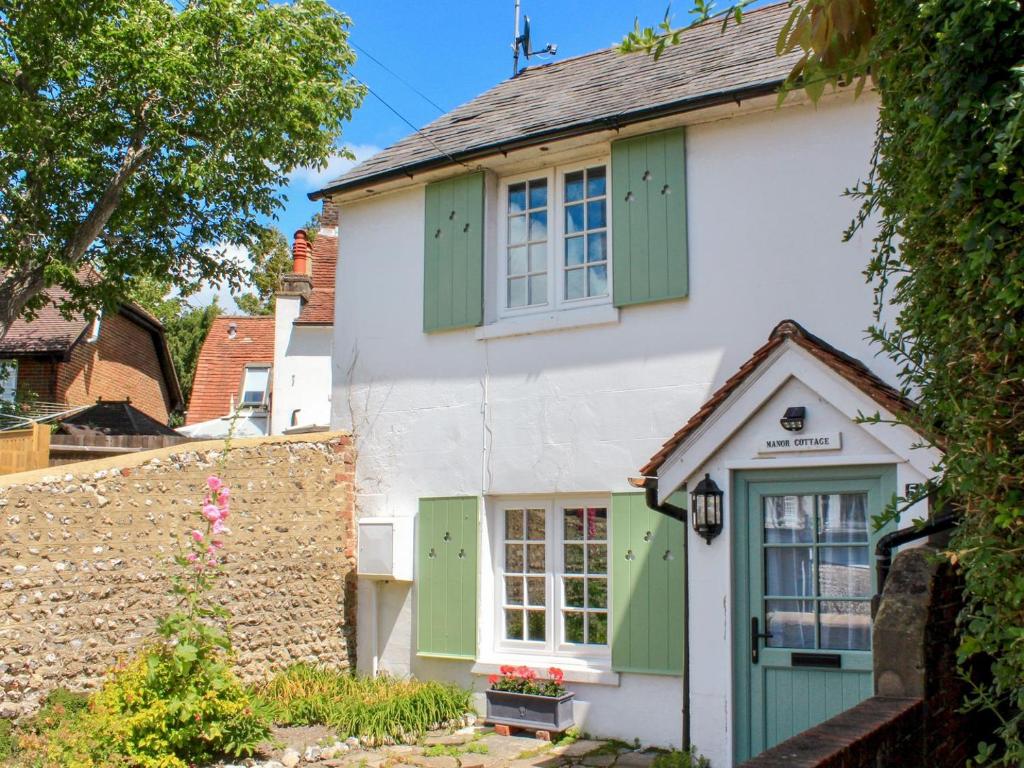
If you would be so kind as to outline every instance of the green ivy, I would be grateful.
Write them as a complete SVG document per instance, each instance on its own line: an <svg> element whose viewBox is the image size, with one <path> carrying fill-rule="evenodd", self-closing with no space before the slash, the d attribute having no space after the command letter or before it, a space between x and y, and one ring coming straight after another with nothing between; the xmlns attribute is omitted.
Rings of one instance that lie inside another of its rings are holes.
<svg viewBox="0 0 1024 768"><path fill-rule="evenodd" d="M939 505L953 500L965 511L948 556L961 568L966 584L966 606L961 616L959 657L962 667L991 664L991 682L979 683L968 704L998 716L997 744L980 744L978 763L1024 765L1024 472L1024 166L1024 15L1017 0L879 0L871 68L882 101L872 175L857 189L864 202L859 225L878 226L875 254L866 275L877 286L878 319L872 335L900 365L902 386L921 406L904 420L945 451L934 491Z"/></svg>

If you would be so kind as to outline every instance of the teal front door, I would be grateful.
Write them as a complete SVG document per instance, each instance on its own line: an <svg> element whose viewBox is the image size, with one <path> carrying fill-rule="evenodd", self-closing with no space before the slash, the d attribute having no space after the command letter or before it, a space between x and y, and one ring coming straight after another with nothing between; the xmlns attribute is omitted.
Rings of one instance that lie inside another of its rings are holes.
<svg viewBox="0 0 1024 768"><path fill-rule="evenodd" d="M895 492L895 467L885 466L739 472L735 477L732 503L735 567L734 662L736 689L736 762L749 758L857 704L873 694L870 600L875 591L873 546L881 532L875 532L871 517L881 513Z"/></svg>

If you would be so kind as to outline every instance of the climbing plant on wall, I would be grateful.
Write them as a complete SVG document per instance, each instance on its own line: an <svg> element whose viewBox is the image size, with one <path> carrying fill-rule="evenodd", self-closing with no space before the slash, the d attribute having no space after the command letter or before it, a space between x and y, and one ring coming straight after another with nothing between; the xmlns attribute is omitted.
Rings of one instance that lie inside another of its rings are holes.
<svg viewBox="0 0 1024 768"><path fill-rule="evenodd" d="M967 704L996 714L998 730L979 744L978 763L1024 766L1024 253L1024 12L1018 0L804 0L797 2L779 38L778 52L802 52L782 91L800 88L815 100L830 86L874 84L882 102L870 175L851 192L862 200L861 213L848 235L868 223L877 230L874 255L865 275L875 285L878 320L871 332L877 343L900 364L902 386L921 406L902 419L945 451L934 490L938 505L954 499L965 513L947 554L966 577L966 604L961 617L959 659L965 670L978 662L991 665L991 679L977 684ZM645 50L655 55L682 38L668 17L659 27L637 27L622 42L623 51ZM695 22L741 23L746 0L717 12L704 0L697 0ZM887 306L896 315L885 321Z"/></svg>

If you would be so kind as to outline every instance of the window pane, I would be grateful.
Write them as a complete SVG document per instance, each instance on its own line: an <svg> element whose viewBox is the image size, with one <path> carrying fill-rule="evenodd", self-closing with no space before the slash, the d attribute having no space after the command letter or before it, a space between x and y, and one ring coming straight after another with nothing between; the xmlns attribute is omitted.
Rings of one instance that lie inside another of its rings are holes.
<svg viewBox="0 0 1024 768"><path fill-rule="evenodd" d="M506 639L519 640L523 639L524 620L523 611L510 609L505 611Z"/></svg>
<svg viewBox="0 0 1024 768"><path fill-rule="evenodd" d="M603 264L592 267L588 269L588 296L599 296L607 293L607 267Z"/></svg>
<svg viewBox="0 0 1024 768"><path fill-rule="evenodd" d="M603 645L607 644L607 614L601 613L589 613L589 628L588 644L592 644Z"/></svg>
<svg viewBox="0 0 1024 768"><path fill-rule="evenodd" d="M584 208L582 204L576 204L565 207L565 220L566 218L565 229L566 233L571 233L582 232L584 229Z"/></svg>
<svg viewBox="0 0 1024 768"><path fill-rule="evenodd" d="M505 603L511 605L522 605L524 599L523 582L521 577L515 576L505 576Z"/></svg>
<svg viewBox="0 0 1024 768"><path fill-rule="evenodd" d="M564 578L565 606L572 607L582 608L584 605L584 580L581 578Z"/></svg>
<svg viewBox="0 0 1024 768"><path fill-rule="evenodd" d="M547 180L535 180L530 182L529 197L529 206L531 209L542 208L546 208L547 204Z"/></svg>
<svg viewBox="0 0 1024 768"><path fill-rule="evenodd" d="M607 256L606 249L606 240L607 236L605 232L600 232L596 233L592 233L587 236L587 262L597 262L606 260Z"/></svg>
<svg viewBox="0 0 1024 768"><path fill-rule="evenodd" d="M520 212L525 210L526 196L526 186L525 182L510 185L508 193L509 197L508 209L510 213Z"/></svg>
<svg viewBox="0 0 1024 768"><path fill-rule="evenodd" d="M823 601L820 608L821 647L826 649L841 650L871 650L871 630L870 607L869 602Z"/></svg>
<svg viewBox="0 0 1024 768"><path fill-rule="evenodd" d="M584 560L583 545L577 544L564 544L565 573L577 573L582 574L584 571Z"/></svg>
<svg viewBox="0 0 1024 768"><path fill-rule="evenodd" d="M868 541L867 493L846 493L819 496L819 512L818 521L819 541L823 543L855 543Z"/></svg>
<svg viewBox="0 0 1024 768"><path fill-rule="evenodd" d="M814 596L813 569L814 550L810 547L783 547L779 548L769 547L764 550L765 588L767 595L782 596Z"/></svg>
<svg viewBox="0 0 1024 768"><path fill-rule="evenodd" d="M529 271L534 272L543 272L547 270L547 247L545 243L529 245Z"/></svg>
<svg viewBox="0 0 1024 768"><path fill-rule="evenodd" d="M509 573L520 573L524 572L524 546L520 544L506 544L505 549L505 571Z"/></svg>
<svg viewBox="0 0 1024 768"><path fill-rule="evenodd" d="M591 608L607 608L607 580L602 578L589 578L587 581L587 606Z"/></svg>
<svg viewBox="0 0 1024 768"><path fill-rule="evenodd" d="M820 596L849 597L867 597L871 596L871 575L869 567L869 555L867 546L830 546L819 548L819 591Z"/></svg>
<svg viewBox="0 0 1024 768"><path fill-rule="evenodd" d="M565 242L565 262L566 266L572 266L582 264L584 260L584 236L568 237Z"/></svg>
<svg viewBox="0 0 1024 768"><path fill-rule="evenodd" d="M533 212L529 214L529 238L531 241L546 240L547 236L547 213L545 209L544 211Z"/></svg>
<svg viewBox="0 0 1024 768"><path fill-rule="evenodd" d="M529 301L530 305L543 304L547 302L547 278L546 274L540 274L538 275L532 275L529 279Z"/></svg>
<svg viewBox="0 0 1024 768"><path fill-rule="evenodd" d="M260 405L264 403L270 372L268 368L246 368L244 374L242 402L245 404L255 404Z"/></svg>
<svg viewBox="0 0 1024 768"><path fill-rule="evenodd" d="M527 306L527 282L525 278L515 278L508 281L509 285L508 296L508 305L510 308Z"/></svg>
<svg viewBox="0 0 1024 768"><path fill-rule="evenodd" d="M606 172L604 167L597 167L588 169L587 174L587 196L592 197L603 196L606 192Z"/></svg>
<svg viewBox="0 0 1024 768"><path fill-rule="evenodd" d="M565 179L565 202L572 202L584 199L584 173L580 171L566 174Z"/></svg>
<svg viewBox="0 0 1024 768"><path fill-rule="evenodd" d="M527 538L532 541L543 541L545 538L545 510L541 509L528 509Z"/></svg>
<svg viewBox="0 0 1024 768"><path fill-rule="evenodd" d="M519 540L524 539L523 510L515 509L515 510L505 510L505 538L508 540Z"/></svg>
<svg viewBox="0 0 1024 768"><path fill-rule="evenodd" d="M587 573L607 573L607 548L605 544L587 544Z"/></svg>
<svg viewBox="0 0 1024 768"><path fill-rule="evenodd" d="M569 643L584 643L584 614L576 612L565 612L565 641Z"/></svg>
<svg viewBox="0 0 1024 768"><path fill-rule="evenodd" d="M508 272L509 276L524 275L527 271L527 248L521 246L508 249Z"/></svg>
<svg viewBox="0 0 1024 768"><path fill-rule="evenodd" d="M589 508L586 510L587 520L587 540L607 540L607 510L604 508Z"/></svg>
<svg viewBox="0 0 1024 768"><path fill-rule="evenodd" d="M544 641L546 638L546 614L542 611L528 611L528 639L532 641Z"/></svg>
<svg viewBox="0 0 1024 768"><path fill-rule="evenodd" d="M566 299L576 299L584 297L584 269L580 268L577 269L567 270L565 275L566 285Z"/></svg>
<svg viewBox="0 0 1024 768"><path fill-rule="evenodd" d="M785 496L765 496L763 502L765 543L786 543L811 542L815 497L810 495L787 495Z"/></svg>
<svg viewBox="0 0 1024 768"><path fill-rule="evenodd" d="M587 203L587 228L590 229L602 228L606 226L606 213L605 215L606 205L604 199L591 201Z"/></svg>
<svg viewBox="0 0 1024 768"><path fill-rule="evenodd" d="M545 545L541 544L529 544L527 547L527 563L528 571L532 573L544 573L546 570Z"/></svg>
<svg viewBox="0 0 1024 768"><path fill-rule="evenodd" d="M581 540L583 537L583 509L566 509L564 512L564 538L567 540Z"/></svg>
<svg viewBox="0 0 1024 768"><path fill-rule="evenodd" d="M526 217L522 215L509 217L509 225L508 240L510 245L523 244L526 240Z"/></svg>
<svg viewBox="0 0 1024 768"><path fill-rule="evenodd" d="M765 641L769 647L806 648L814 648L815 622L813 601L766 600L765 605L765 630L773 636Z"/></svg>
<svg viewBox="0 0 1024 768"><path fill-rule="evenodd" d="M545 577L531 577L526 579L527 583L527 588L528 604L532 606L546 606Z"/></svg>

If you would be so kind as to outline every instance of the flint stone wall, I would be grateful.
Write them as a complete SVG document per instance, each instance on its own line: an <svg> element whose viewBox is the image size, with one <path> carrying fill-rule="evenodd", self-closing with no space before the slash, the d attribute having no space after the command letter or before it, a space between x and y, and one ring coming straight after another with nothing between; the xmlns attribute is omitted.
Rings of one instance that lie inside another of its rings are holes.
<svg viewBox="0 0 1024 768"><path fill-rule="evenodd" d="M254 680L300 659L346 668L355 664L355 570L353 486L355 454L349 436L339 433L235 440L225 458L223 441L209 441L0 477L0 717L17 717L32 712L46 691L61 685L77 690L93 690L109 667L151 639L157 617L174 606L167 594L173 556L197 522L208 475L217 470L232 490L230 534L224 537L227 565L219 600L232 611L237 670L246 680Z"/></svg>

